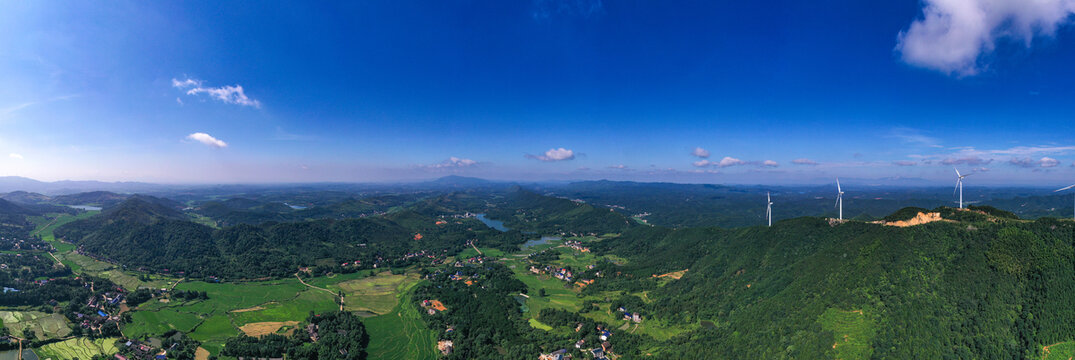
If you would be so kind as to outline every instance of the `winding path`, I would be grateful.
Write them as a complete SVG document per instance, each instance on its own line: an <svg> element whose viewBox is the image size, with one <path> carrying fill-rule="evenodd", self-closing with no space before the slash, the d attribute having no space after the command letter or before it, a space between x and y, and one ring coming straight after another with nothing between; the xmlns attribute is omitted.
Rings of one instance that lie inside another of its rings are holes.
<svg viewBox="0 0 1075 360"><path fill-rule="evenodd" d="M340 304L340 311L344 311L344 301L343 297L338 295L337 293L325 288L318 287L307 283L300 277L298 271L294 275L302 284L314 289L322 290L331 294L335 297L339 298Z"/></svg>

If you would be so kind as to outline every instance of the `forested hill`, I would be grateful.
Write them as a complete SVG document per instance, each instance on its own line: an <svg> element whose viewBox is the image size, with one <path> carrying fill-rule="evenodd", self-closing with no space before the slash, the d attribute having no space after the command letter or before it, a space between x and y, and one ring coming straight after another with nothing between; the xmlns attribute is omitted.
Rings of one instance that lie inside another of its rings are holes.
<svg viewBox="0 0 1075 360"><path fill-rule="evenodd" d="M658 321L687 326L707 325L662 343L656 357L674 359L696 359L700 353L713 358L968 358L987 359L1040 357L1043 346L1075 339L1075 235L1072 221L1048 218L1026 221L976 211L937 209L947 219L906 228L857 221L840 224L825 219L807 217L781 221L772 226L731 229L701 228L675 230L658 227L636 227L613 241L603 241L591 247L597 254L615 254L628 259L628 265L611 267L610 275L585 291L623 290L644 296L632 305ZM651 276L689 269L679 281Z"/></svg>
<svg viewBox="0 0 1075 360"><path fill-rule="evenodd" d="M492 218L503 221L509 228L530 231L560 232L571 233L593 233L597 234L610 233L617 233L638 225L627 217L604 207L595 207L587 203L561 198L542 195L517 187L495 202L486 212Z"/></svg>
<svg viewBox="0 0 1075 360"><path fill-rule="evenodd" d="M338 220L328 219L281 223L271 222L258 225L245 224L217 229L193 222L184 214L163 205L167 203L148 197L136 196L95 216L67 224L56 230L56 235L76 244L84 253L131 267L160 272L182 273L191 277L213 276L230 279L246 279L290 276L300 267L316 266L315 272L355 270L375 266L405 264L409 261L428 260L428 256L406 256L418 252L442 257L468 247L466 241L478 239L487 246L508 248L525 241L518 231L502 233L486 227L475 220L436 224L436 219L410 211L402 211L385 216ZM340 263L360 262L342 270Z"/></svg>

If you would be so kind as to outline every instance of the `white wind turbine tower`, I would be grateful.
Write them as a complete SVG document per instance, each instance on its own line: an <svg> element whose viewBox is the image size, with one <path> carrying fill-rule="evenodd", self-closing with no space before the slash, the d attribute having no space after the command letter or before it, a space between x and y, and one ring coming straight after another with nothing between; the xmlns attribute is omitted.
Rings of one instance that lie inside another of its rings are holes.
<svg viewBox="0 0 1075 360"><path fill-rule="evenodd" d="M772 223L771 205L774 203L771 200L770 192L769 194L767 191L767 201L766 218L768 222L768 226L771 227Z"/></svg>
<svg viewBox="0 0 1075 360"><path fill-rule="evenodd" d="M1055 192L1059 192L1074 188L1075 188L1075 184L1069 186L1053 191ZM1073 214L1073 220L1075 220L1075 214ZM1075 202L1072 203L1075 204Z"/></svg>
<svg viewBox="0 0 1075 360"><path fill-rule="evenodd" d="M842 197L844 193L841 188L838 177L836 181L837 183L838 193L836 201L836 205L839 209L839 220L843 221L842 220Z"/></svg>
<svg viewBox="0 0 1075 360"><path fill-rule="evenodd" d="M965 175L961 175L957 169L953 168L957 175L957 180L956 189L959 193L959 208L962 209L963 207L963 178L964 178L972 174L970 173Z"/></svg>

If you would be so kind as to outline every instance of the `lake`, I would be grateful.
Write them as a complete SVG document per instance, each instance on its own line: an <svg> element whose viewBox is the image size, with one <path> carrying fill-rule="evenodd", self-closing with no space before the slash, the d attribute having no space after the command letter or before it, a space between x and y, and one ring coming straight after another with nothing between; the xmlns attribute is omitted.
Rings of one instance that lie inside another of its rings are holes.
<svg viewBox="0 0 1075 360"><path fill-rule="evenodd" d="M486 218L484 214L476 214L476 218L488 226L499 231L505 232L509 230L509 228L505 227L503 222Z"/></svg>
<svg viewBox="0 0 1075 360"><path fill-rule="evenodd" d="M302 210L308 208L304 206L292 205L285 202L283 204L295 210Z"/></svg>
<svg viewBox="0 0 1075 360"><path fill-rule="evenodd" d="M87 211L98 211L102 210L102 207L87 205L68 205L68 207Z"/></svg>

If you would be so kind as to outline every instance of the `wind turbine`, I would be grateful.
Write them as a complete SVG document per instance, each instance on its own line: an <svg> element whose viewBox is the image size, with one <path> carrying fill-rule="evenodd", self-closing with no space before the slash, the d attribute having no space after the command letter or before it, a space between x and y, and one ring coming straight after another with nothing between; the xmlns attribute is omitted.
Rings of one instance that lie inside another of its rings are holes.
<svg viewBox="0 0 1075 360"><path fill-rule="evenodd" d="M954 191L954 195L957 190L959 193L959 208L962 209L963 207L963 178L973 174L969 173L965 175L961 175L957 169L953 168L957 175L957 181L956 188Z"/></svg>
<svg viewBox="0 0 1075 360"><path fill-rule="evenodd" d="M1075 188L1075 184L1069 186L1053 191L1055 192L1059 192L1074 188ZM1075 214L1073 214L1073 220L1075 220Z"/></svg>
<svg viewBox="0 0 1075 360"><path fill-rule="evenodd" d="M841 188L838 177L836 181L837 183L838 193L835 206L839 208L839 220L843 221L842 220L842 197L844 193Z"/></svg>
<svg viewBox="0 0 1075 360"><path fill-rule="evenodd" d="M771 227L772 223L772 219L771 206L774 203L771 201L771 197L769 192L767 192L767 201L766 218L768 222L768 226Z"/></svg>

